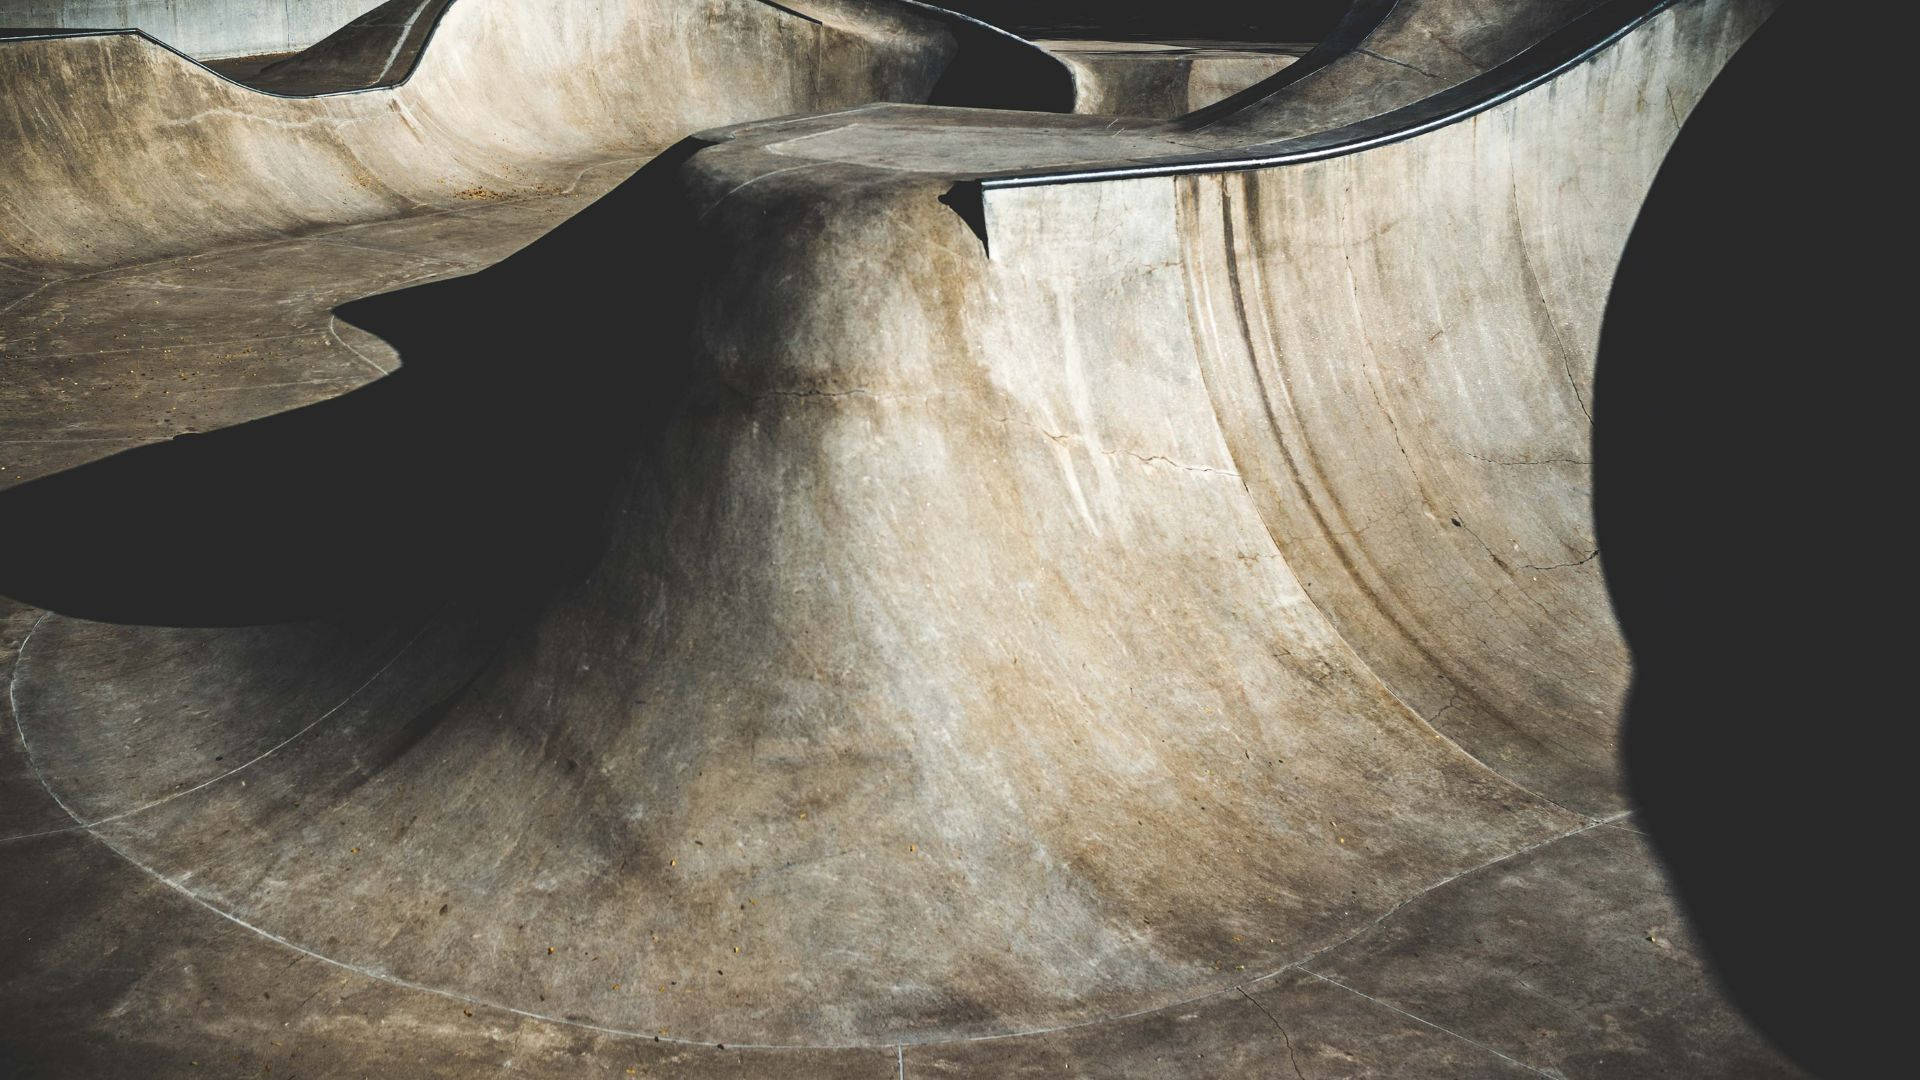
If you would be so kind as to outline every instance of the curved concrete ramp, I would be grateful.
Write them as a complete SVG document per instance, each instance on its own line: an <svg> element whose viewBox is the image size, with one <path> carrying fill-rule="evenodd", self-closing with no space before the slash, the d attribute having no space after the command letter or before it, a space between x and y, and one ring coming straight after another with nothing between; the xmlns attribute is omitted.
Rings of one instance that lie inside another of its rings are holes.
<svg viewBox="0 0 1920 1080"><path fill-rule="evenodd" d="M778 6L755 0L645 0L610 7L582 0L532 6L489 0L418 4L398 0L263 75L267 89L285 80L307 93L330 80L386 79L429 24L433 35L400 85L357 93L287 99L234 83L138 32L59 35L0 40L0 96L10 103L0 122L0 182L12 193L0 224L0 263L61 273L82 272L455 205L463 198L501 198L554 192L592 162L654 155L699 126L887 100L1069 108L1073 92L1067 71L1035 48L932 7L884 0L817 0ZM989 94L982 68L998 74Z"/></svg>
<svg viewBox="0 0 1920 1080"><path fill-rule="evenodd" d="M935 8L883 0L816 0L783 7L750 0L524 4L463 0L386 7L273 69L283 91L389 71L406 77L388 89L288 98L234 83L141 34L73 32L0 40L0 288L0 418L13 451L0 468L0 487L185 433L214 430L336 396L391 371L399 362L388 347L333 320L329 309L348 299L484 267L541 234L695 128L713 123L888 100L1068 107L1068 72L1034 47Z"/></svg>
<svg viewBox="0 0 1920 1080"><path fill-rule="evenodd" d="M473 1021L536 1070L630 1054L629 1075L1275 1076L1796 1075L1721 1011L1622 809L1611 735L1628 661L1607 608L1588 506L1590 368L1601 305L1636 208L1688 110L1770 5L1698 0L1576 12L1543 29L1532 5L1471 5L1496 55L1436 95L1395 84L1336 126L1295 134L1324 104L1305 78L1259 104L1272 123L1236 151L1191 138L1186 124L885 106L712 131L488 271L344 305L339 314L440 378L488 352L512 358L458 432L521 421L556 455L501 477L487 528L592 540L564 580L513 545L396 604L407 615L210 630L22 614L10 696L34 797L0 802L16 844L85 833L145 892L308 968ZM134 516L208 463L176 445L16 488L0 508L51 522L118 489ZM581 250L642 235L701 257L657 294L576 277ZM459 1053L416 1005L378 1005L405 1016L420 1075L457 1075ZM347 409L253 432L319 454L357 437ZM259 584L204 552L188 528L183 571L236 598ZM82 583L44 571L5 589L58 612ZM1566 972L1600 970L1669 1004L1625 1009ZM6 554L53 567L62 532L50 526ZM573 501L546 501L562 464L594 472ZM1445 26L1453 4L1403 4L1407 25ZM638 320L651 344L607 351L604 332Z"/></svg>
<svg viewBox="0 0 1920 1080"><path fill-rule="evenodd" d="M285 54L303 49L378 6L382 0L288 0L279 4L234 3L229 0L183 3L176 0L16 0L0 6L0 36L36 27L85 32L106 28L137 28L197 59L214 59Z"/></svg>
<svg viewBox="0 0 1920 1080"><path fill-rule="evenodd" d="M1076 87L1075 113L1148 117L1179 117L1213 104L1271 78L1311 50L1310 44L1188 40L1164 42L1112 41L1066 38L1035 41L1074 71Z"/></svg>
<svg viewBox="0 0 1920 1080"><path fill-rule="evenodd" d="M389 0L300 52L267 65L243 81L254 88L285 95L306 95L389 86L404 80L418 61L442 14L454 0Z"/></svg>

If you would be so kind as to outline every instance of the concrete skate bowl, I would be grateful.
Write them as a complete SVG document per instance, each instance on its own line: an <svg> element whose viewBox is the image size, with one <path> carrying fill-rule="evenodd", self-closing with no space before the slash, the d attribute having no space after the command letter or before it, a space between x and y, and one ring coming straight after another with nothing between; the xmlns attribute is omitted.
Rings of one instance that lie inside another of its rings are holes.
<svg viewBox="0 0 1920 1080"><path fill-rule="evenodd" d="M746 118L881 101L939 101L945 86L983 82L970 68L992 66L1005 93L1031 108L1066 107L1072 90L1064 70L1033 47L936 8L907 3L834 0L784 7L747 0L692 5L646 2L606 5L570 0L523 6L487 0L393 0L244 85L232 82L139 31L17 33L0 44L0 82L10 103L3 179L15 199L0 238L0 262L59 270L92 269L445 205L463 191L486 190L497 196L563 186L588 162L652 156L693 129ZM269 92L297 83L302 97Z"/></svg>
<svg viewBox="0 0 1920 1080"><path fill-rule="evenodd" d="M483 574L407 600L426 614L235 628L166 628L48 613L25 636L9 689L24 753L61 816L16 831L80 829L186 902L310 960L459 1005L667 1045L837 1053L821 1076L892 1066L986 1076L1024 1045L1130 1030L1171 1053L1206 1025L1333 1023L1302 996L1367 984L1367 947L1446 886L1487 872L1519 889L1532 853L1625 842L1612 736L1630 664L1609 611L1589 506L1591 367L1607 288L1639 202L1693 102L1770 9L1765 3L1468 4L1385 5L1231 109L1165 122L882 105L710 131L491 270L342 306L339 315L436 373L496 341L559 364L559 387L534 390L534 430L617 428L549 466L619 455L589 489L605 501L555 527L592 535L577 572L557 581L508 559L482 560L514 599L493 603ZM166 445L14 489L0 507L47 526L8 544L6 592L56 612L116 615L64 600L62 543L85 550L86 505L139 517L205 477L206 454ZM680 287L617 307L618 285L562 299L584 244L665 235L688 257ZM1396 1075L1530 1075L1568 1064L1554 1048L1491 1029ZM594 335L548 342L507 315L455 332L457 316L530 294L548 326L646 324L648 345L567 363ZM1793 1075L1703 1025L1678 1068L1704 1075ZM192 588L152 590L147 623L202 591L247 591L183 542ZM269 419L222 444L231 459L259 439L352 440L344 421L296 431ZM178 517L190 542L245 522L205 501ZM500 487L493 513L510 530L537 471ZM1192 1075L1268 1075L1277 1057ZM1414 51L1444 38L1452 62Z"/></svg>
<svg viewBox="0 0 1920 1080"><path fill-rule="evenodd" d="M0 391L12 440L26 451L7 463L0 482L17 482L188 431L210 431L336 396L397 367L392 351L331 318L331 308L351 298L481 268L536 237L692 131L710 124L888 100L1068 107L1073 91L1066 70L1034 47L934 8L885 0L771 6L756 0L510 3L465 0L385 7L262 73L261 79L318 84L399 77L391 87L291 97L236 83L135 31L65 31L0 39L0 184L9 194L0 207Z"/></svg>
<svg viewBox="0 0 1920 1080"><path fill-rule="evenodd" d="M398 85L411 72L451 0L391 0L357 16L313 44L289 54L197 58L139 27L107 32L137 36L157 48L172 52L229 80L275 96L313 96ZM0 40L22 41L98 35L104 31L72 28L0 28Z"/></svg>

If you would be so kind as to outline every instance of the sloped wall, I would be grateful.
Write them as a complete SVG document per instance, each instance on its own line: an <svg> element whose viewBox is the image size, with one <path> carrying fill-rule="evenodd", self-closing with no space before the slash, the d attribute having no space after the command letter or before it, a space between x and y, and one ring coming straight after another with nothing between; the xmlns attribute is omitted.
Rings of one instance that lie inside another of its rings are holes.
<svg viewBox="0 0 1920 1080"><path fill-rule="evenodd" d="M296 51L322 39L352 19L375 7L381 0L0 0L0 28L138 28L195 58L205 59Z"/></svg>

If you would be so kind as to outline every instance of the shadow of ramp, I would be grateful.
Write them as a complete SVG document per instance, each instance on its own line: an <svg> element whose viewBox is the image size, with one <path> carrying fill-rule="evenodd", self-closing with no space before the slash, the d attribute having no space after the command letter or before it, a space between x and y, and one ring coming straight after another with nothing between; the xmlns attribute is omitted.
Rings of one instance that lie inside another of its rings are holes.
<svg viewBox="0 0 1920 1080"><path fill-rule="evenodd" d="M1822 78L1812 6L1788 6L1764 25L1727 67L1686 123L1646 201L1624 255L1606 313L1596 379L1595 508L1610 594L1636 664L1624 722L1623 755L1638 812L1730 996L1777 1046L1820 1077L1877 1075L1868 991L1853 973L1888 926L1862 900L1900 890L1870 880L1891 849L1873 844L1861 739L1886 711L1876 699L1906 659L1863 598L1886 595L1885 568L1867 554L1893 526L1874 522L1894 485L1875 487L1865 431L1899 431L1899 423L1873 424L1855 372L1880 346L1861 340L1859 228L1865 212L1846 155L1782 142L1782 133L1821 130L1856 90L1842 77Z"/></svg>
<svg viewBox="0 0 1920 1080"><path fill-rule="evenodd" d="M488 271L344 304L338 316L389 341L403 356L400 371L336 399L216 432L180 436L0 493L0 593L57 612L98 621L181 626L243 625L416 610L452 596L526 605L586 571L600 547L606 503L637 450L668 413L684 380L686 326L697 268L689 265L691 215L679 211L673 173L698 146L689 140L547 236Z"/></svg>
<svg viewBox="0 0 1920 1080"><path fill-rule="evenodd" d="M288 95L307 95L397 85L411 74L441 18L453 0L389 0L354 19L306 49L263 67L258 73L242 81L256 89Z"/></svg>

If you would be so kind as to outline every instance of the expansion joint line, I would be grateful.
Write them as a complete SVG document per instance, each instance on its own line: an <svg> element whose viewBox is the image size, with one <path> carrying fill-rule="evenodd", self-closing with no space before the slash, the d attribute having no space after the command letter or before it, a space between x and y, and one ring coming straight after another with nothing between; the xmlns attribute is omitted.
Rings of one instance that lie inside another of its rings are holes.
<svg viewBox="0 0 1920 1080"><path fill-rule="evenodd" d="M427 625L423 625L365 680L333 706L286 737L248 760L199 783L124 811L86 821L54 790L37 761L27 736L16 694L19 674L26 661L26 649L33 636L52 612L44 612L34 623L20 642L8 684L8 705L13 715L16 736L29 769L54 802L76 823L71 826L0 838L4 842L77 831L92 833L96 827L129 818L204 789L237 775L306 735L331 718L384 676L426 633Z"/></svg>

